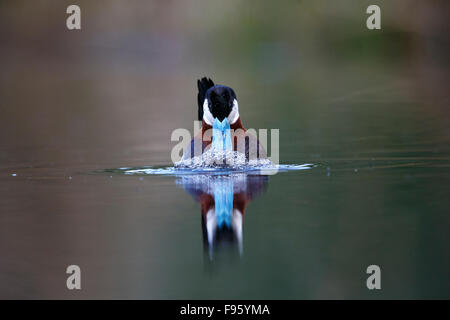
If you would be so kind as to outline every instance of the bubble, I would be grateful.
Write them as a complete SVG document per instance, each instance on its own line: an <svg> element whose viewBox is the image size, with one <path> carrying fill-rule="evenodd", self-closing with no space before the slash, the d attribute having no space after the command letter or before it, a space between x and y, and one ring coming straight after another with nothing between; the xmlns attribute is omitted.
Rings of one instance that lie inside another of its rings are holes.
<svg viewBox="0 0 450 320"><path fill-rule="evenodd" d="M180 162L175 163L175 168L184 169L202 169L207 168L216 169L225 168L234 170L235 169L245 169L269 167L274 167L273 163L268 159L262 158L247 160L244 154L236 151L228 150L222 150L210 149L201 155L191 158L179 161Z"/></svg>

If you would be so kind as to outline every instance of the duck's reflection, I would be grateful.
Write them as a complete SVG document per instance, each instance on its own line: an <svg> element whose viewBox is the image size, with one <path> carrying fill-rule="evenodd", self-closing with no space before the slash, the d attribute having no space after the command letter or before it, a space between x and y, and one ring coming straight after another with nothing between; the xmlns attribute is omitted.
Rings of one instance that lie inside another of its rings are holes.
<svg viewBox="0 0 450 320"><path fill-rule="evenodd" d="M225 246L236 246L240 255L243 251L243 220L246 208L249 202L264 191L269 176L259 175L233 174L224 176L212 175L200 175L182 176L177 180L177 184L181 185L196 201L200 203L201 209L203 240L205 248L211 260L214 256L214 252Z"/></svg>

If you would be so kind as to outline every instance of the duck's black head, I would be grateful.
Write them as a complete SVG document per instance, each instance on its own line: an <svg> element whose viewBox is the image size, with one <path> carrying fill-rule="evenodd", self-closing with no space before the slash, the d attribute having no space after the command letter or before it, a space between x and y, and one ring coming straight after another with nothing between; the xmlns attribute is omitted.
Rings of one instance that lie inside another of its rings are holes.
<svg viewBox="0 0 450 320"><path fill-rule="evenodd" d="M203 78L198 81L199 95L198 93L199 110L199 120L204 120L207 124L212 125L216 117L220 121L222 121L226 118L228 118L229 123L232 124L239 118L238 106L236 94L232 88L222 85L214 85L211 79Z"/></svg>
<svg viewBox="0 0 450 320"><path fill-rule="evenodd" d="M233 108L234 102L236 99L236 95L233 89L229 87L221 85L215 85L206 92L206 98L208 102L208 106L209 110L214 118L218 118L220 122L229 116Z"/></svg>

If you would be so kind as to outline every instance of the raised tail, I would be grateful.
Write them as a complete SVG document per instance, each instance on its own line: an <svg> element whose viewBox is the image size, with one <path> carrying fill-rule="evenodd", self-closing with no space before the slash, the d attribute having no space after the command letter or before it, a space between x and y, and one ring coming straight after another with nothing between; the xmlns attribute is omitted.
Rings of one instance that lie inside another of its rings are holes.
<svg viewBox="0 0 450 320"><path fill-rule="evenodd" d="M205 98L205 97L207 90L215 85L213 81L209 78L203 77L202 79L198 80L197 79L198 93L198 120L201 121L203 117L203 105Z"/></svg>

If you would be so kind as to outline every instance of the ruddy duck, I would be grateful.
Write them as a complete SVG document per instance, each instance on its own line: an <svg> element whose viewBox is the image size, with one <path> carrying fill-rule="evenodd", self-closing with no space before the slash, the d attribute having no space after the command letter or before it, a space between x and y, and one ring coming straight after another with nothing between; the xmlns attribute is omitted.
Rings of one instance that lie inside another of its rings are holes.
<svg viewBox="0 0 450 320"><path fill-rule="evenodd" d="M222 85L217 85L209 78L204 77L197 81L198 91L197 99L198 101L198 120L202 122L201 130L192 140L189 146L184 150L183 159L193 158L207 152L215 141L224 138L220 145L222 149L236 151L245 155L246 160L266 158L266 153L256 137L247 131L243 126L239 112L238 102L236 94L232 88Z"/></svg>

